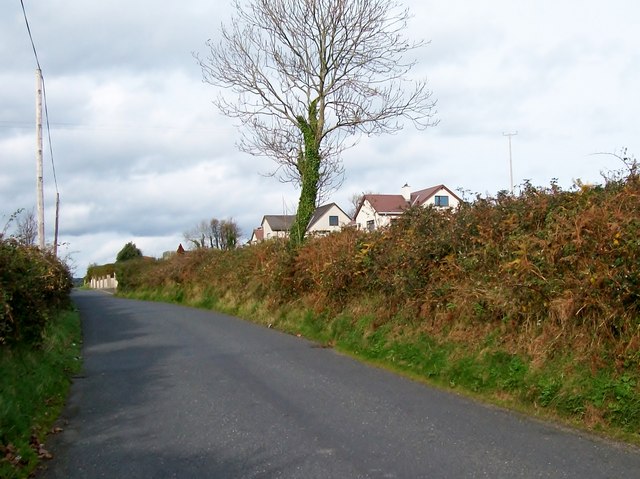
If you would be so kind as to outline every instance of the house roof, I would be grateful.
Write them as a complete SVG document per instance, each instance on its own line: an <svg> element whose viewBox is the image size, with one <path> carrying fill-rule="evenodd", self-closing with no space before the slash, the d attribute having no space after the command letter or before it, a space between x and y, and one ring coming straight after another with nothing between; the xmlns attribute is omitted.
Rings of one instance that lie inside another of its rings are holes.
<svg viewBox="0 0 640 479"><path fill-rule="evenodd" d="M413 206L417 205L421 205L443 188L446 186L442 185L437 185L432 187L417 191L411 193L410 198L410 204Z"/></svg>
<svg viewBox="0 0 640 479"><path fill-rule="evenodd" d="M411 193L411 201L412 205L421 205L441 190L446 190L449 194L460 202L464 201L446 186L444 184L440 184L432 187Z"/></svg>
<svg viewBox="0 0 640 479"><path fill-rule="evenodd" d="M366 199L379 214L399 214L410 205L408 203L402 195L398 194L393 195L387 194L368 194L363 197L362 204Z"/></svg>
<svg viewBox="0 0 640 479"><path fill-rule="evenodd" d="M329 203L329 204L318 207L314 212L309 222L307 229L311 229L313 225L317 222L334 206L344 214L347 218L352 219L335 203Z"/></svg>
<svg viewBox="0 0 640 479"><path fill-rule="evenodd" d="M264 238L264 231L261 226L253 230L251 241L262 241Z"/></svg>
<svg viewBox="0 0 640 479"><path fill-rule="evenodd" d="M268 223L272 231L289 231L293 222L295 219L295 215L265 215L263 218L262 225L266 222Z"/></svg>

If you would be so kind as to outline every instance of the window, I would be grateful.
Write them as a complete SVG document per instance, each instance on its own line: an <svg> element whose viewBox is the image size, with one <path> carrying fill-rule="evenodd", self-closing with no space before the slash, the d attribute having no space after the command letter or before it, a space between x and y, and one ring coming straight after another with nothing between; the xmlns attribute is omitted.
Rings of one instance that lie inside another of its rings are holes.
<svg viewBox="0 0 640 479"><path fill-rule="evenodd" d="M329 216L329 225L332 226L338 226L339 224L338 220L338 216Z"/></svg>
<svg viewBox="0 0 640 479"><path fill-rule="evenodd" d="M447 196L435 196L435 203L434 201L435 206L446 207L450 206L449 205L449 197Z"/></svg>
<svg viewBox="0 0 640 479"><path fill-rule="evenodd" d="M375 227L374 220L368 220L367 223L367 230L370 231L374 231Z"/></svg>

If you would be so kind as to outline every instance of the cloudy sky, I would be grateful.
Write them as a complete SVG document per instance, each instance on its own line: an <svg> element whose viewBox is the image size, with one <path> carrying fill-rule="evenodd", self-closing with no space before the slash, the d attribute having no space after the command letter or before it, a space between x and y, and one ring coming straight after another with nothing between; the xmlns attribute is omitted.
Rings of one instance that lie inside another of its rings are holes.
<svg viewBox="0 0 640 479"><path fill-rule="evenodd" d="M24 1L46 84L53 153L61 201L60 230L61 254L71 257L77 276L85 275L87 264L112 262L124 243L133 240L145 255L156 256L178 247L183 233L203 219L234 217L247 237L264 215L294 211L298 192L293 187L264 176L273 167L269 160L240 153L235 146L241 135L233 122L220 115L210 103L217 90L201 81L201 72L191 53L206 53L205 40L219 36L219 25L229 19L231 8L228 0L186 0L179 2L116 0L93 2L75 0ZM415 77L426 76L437 102L439 126L418 132L410 125L397 135L363 139L343 156L347 176L341 189L330 198L348 211L350 196L359 192L397 193L405 182L417 190L442 183L453 189L491 195L509 187L509 152L506 132L519 132L512 138L514 184L527 180L546 187L554 177L566 189L576 180L602 182L601 172L621 167L617 159L597 152L619 152L623 146L636 156L640 155L640 42L636 28L640 22L640 4L634 0L405 0L414 17L406 35L431 42L420 51ZM0 9L0 230L13 210L35 207L35 62L19 0L3 0ZM53 240L55 193L50 155L45 142L45 194L47 241Z"/></svg>

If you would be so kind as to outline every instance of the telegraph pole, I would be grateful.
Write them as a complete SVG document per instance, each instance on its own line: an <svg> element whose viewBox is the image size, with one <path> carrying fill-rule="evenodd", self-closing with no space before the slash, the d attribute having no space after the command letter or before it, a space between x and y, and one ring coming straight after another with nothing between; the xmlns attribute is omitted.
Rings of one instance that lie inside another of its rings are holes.
<svg viewBox="0 0 640 479"><path fill-rule="evenodd" d="M43 151L42 128L42 74L39 68L36 71L36 162L37 176L36 180L37 216L38 238L39 249L44 250L45 246L44 211L43 176Z"/></svg>
<svg viewBox="0 0 640 479"><path fill-rule="evenodd" d="M54 232L53 255L57 258L58 244L59 219L59 217L60 196L59 193L56 193L56 204L55 227Z"/></svg>
<svg viewBox="0 0 640 479"><path fill-rule="evenodd" d="M503 133L503 137L504 136L508 137L509 147L509 162L510 184L510 192L513 196L514 191L513 178L512 155L512 144L511 140L512 136L514 136L518 134L517 130L516 132Z"/></svg>

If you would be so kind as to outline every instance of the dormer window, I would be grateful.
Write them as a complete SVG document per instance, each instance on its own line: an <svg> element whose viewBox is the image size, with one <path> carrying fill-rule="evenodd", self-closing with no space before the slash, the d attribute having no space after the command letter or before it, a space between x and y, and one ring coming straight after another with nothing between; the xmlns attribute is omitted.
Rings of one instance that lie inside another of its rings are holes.
<svg viewBox="0 0 640 479"><path fill-rule="evenodd" d="M444 207L448 207L449 205L449 197L447 196L435 196L434 201L435 206Z"/></svg>

